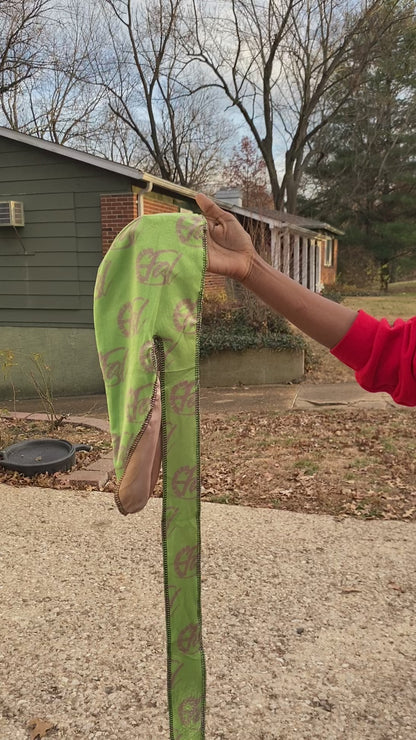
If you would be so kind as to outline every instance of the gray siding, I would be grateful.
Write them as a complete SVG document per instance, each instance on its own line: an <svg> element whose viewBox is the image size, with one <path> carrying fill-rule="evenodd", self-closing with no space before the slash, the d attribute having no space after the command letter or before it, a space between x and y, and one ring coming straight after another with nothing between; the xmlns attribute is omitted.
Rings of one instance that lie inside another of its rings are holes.
<svg viewBox="0 0 416 740"><path fill-rule="evenodd" d="M97 268L101 259L100 195L105 193L130 192L131 184L127 178L26 145L0 137L0 200L16 200L24 203L25 227L0 227L0 325L9 326L91 327L93 323L92 307L93 291Z"/></svg>

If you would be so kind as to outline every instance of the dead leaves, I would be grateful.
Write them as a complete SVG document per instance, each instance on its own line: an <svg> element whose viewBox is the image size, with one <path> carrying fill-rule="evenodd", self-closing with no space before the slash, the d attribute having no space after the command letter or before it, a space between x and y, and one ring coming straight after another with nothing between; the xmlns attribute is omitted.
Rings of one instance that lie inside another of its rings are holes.
<svg viewBox="0 0 416 740"><path fill-rule="evenodd" d="M416 410L339 409L335 410L293 411L282 413L251 413L203 417L201 427L201 475L203 500L305 512L352 516L364 519L399 519L407 521L416 519L416 486L414 480L414 438L409 432Z"/></svg>
<svg viewBox="0 0 416 740"><path fill-rule="evenodd" d="M406 591L403 587L399 585L394 582L389 582L389 587L394 590L398 592L403 594L407 592Z"/></svg>
<svg viewBox="0 0 416 740"><path fill-rule="evenodd" d="M416 520L415 449L414 433L416 409L396 410L339 409L333 410L290 411L281 413L206 414L201 420L201 495L203 500L230 504L283 509L294 511L358 517L362 519ZM29 478L0 468L0 481L16 486L31 485L53 488L67 488L69 484L65 474L45 475ZM71 442L92 444L97 458L110 443L109 435L98 431L69 425L56 436L64 436ZM77 453L77 467L86 467L92 460L91 453ZM33 422L27 421L28 427L19 430L27 435L35 436ZM113 492L117 486L113 476L105 486L107 492ZM162 496L160 480L153 495ZM40 427L38 436L45 436Z"/></svg>
<svg viewBox="0 0 416 740"><path fill-rule="evenodd" d="M74 469L83 469L96 460L111 449L111 439L109 433L93 428L78 425L66 424L61 428L51 433L47 423L29 419L19 419L18 422L0 416L0 435L7 443L3 443L2 447L27 439L46 437L62 438L73 444L88 444L92 446L91 451L77 451L76 456L76 463ZM28 477L15 471L3 469L0 465L0 483L5 483L14 486L36 486L44 488L67 489L71 487L67 476L63 471L52 474L43 473L32 477Z"/></svg>
<svg viewBox="0 0 416 740"><path fill-rule="evenodd" d="M32 718L28 723L28 728L31 730L30 735L30 740L40 740L46 737L49 731L55 728L54 724L43 720L38 718Z"/></svg>

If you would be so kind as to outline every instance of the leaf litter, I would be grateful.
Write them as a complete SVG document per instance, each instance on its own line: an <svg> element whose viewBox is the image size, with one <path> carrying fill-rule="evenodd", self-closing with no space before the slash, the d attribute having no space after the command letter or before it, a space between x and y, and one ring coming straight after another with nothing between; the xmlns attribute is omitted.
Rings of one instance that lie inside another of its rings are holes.
<svg viewBox="0 0 416 740"><path fill-rule="evenodd" d="M77 451L75 464L72 470L79 470L84 469L111 450L111 435L95 428L67 423L51 431L49 422L36 421L29 419L21 419L17 421L0 416L0 450L23 440L47 438L63 439L74 445L79 444L91 445L91 451ZM71 487L66 472L58 472L53 474L43 473L30 477L16 471L4 469L0 466L0 483L16 486L36 486L44 488L63 489Z"/></svg>
<svg viewBox="0 0 416 740"><path fill-rule="evenodd" d="M290 510L298 512L410 521L416 520L416 440L414 434L416 409L373 410L363 409L325 409L306 411L297 410L274 413L205 414L201 420L201 497L203 501L245 506ZM56 430L55 436L76 443L92 444L92 452L77 452L76 469L84 468L111 448L110 435L98 430L66 424L64 429ZM69 488L66 473L44 474L28 478L12 471L4 471L0 469L0 481L12 485L30 485L55 488ZM19 422L19 439L37 436L50 436L39 422ZM116 489L114 475L104 488L110 493ZM153 495L161 497L162 487L160 478ZM1 419L3 437L6 420Z"/></svg>

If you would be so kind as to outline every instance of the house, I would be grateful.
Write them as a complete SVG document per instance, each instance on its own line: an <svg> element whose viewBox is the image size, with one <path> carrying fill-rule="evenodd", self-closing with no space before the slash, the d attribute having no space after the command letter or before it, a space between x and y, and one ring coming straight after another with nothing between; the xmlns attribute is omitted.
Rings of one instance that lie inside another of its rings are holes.
<svg viewBox="0 0 416 740"><path fill-rule="evenodd" d="M217 192L216 199L222 202L223 208L227 204L235 215L240 219L247 230L251 233L258 250L263 252L266 259L275 267L314 292L321 292L324 286L334 284L336 279L338 247L338 239L343 232L327 223L270 209L254 209L242 208L241 192L236 188Z"/></svg>
<svg viewBox="0 0 416 740"><path fill-rule="evenodd" d="M162 212L197 211L193 191L124 165L0 127L0 352L9 352L7 363L4 354L0 356L0 398L11 398L11 378L21 396L34 394L30 373L35 368L31 359L37 353L51 369L55 395L75 395L102 392L103 388L96 350L93 323L93 293L97 267L116 234L129 222L140 215ZM272 212L262 213L224 204L251 230L257 242L256 232L260 233L273 263L314 290L335 278L336 254L336 230L326 225ZM213 291L224 285L223 277L208 276L205 289Z"/></svg>

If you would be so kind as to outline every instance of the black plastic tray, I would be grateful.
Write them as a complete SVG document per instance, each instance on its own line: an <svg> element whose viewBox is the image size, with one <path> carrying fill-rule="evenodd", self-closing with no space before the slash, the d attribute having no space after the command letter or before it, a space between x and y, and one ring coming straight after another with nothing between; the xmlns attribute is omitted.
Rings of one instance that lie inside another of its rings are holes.
<svg viewBox="0 0 416 740"><path fill-rule="evenodd" d="M69 470L75 463L75 453L79 450L90 450L92 446L80 444L76 446L65 440L49 438L28 440L13 445L0 451L0 466L23 473L30 476L45 472L50 473Z"/></svg>

